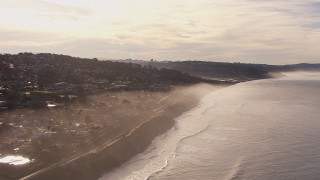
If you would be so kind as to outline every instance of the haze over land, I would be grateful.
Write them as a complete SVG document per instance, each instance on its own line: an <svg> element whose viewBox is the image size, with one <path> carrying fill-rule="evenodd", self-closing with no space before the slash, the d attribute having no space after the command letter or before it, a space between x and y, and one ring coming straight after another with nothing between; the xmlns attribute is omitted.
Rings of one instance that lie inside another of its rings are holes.
<svg viewBox="0 0 320 180"><path fill-rule="evenodd" d="M259 1L253 0L178 0L174 1L164 0L94 0L90 1L84 0L0 0L0 15L1 19L0 32L0 47L3 53L34 52L44 52L64 54L83 57L92 57L118 59L125 59L130 58L134 59L183 60L191 59L204 60L246 62L276 64L289 64L301 62L308 62L312 63L319 62L319 48L320 31L319 12L320 2L316 0L271 1L263 0Z"/></svg>
<svg viewBox="0 0 320 180"><path fill-rule="evenodd" d="M320 149L319 118L320 98L318 91L320 87L320 0L147 0L0 0L0 179L42 180L71 179L83 180L110 179L293 179L319 179Z"/></svg>

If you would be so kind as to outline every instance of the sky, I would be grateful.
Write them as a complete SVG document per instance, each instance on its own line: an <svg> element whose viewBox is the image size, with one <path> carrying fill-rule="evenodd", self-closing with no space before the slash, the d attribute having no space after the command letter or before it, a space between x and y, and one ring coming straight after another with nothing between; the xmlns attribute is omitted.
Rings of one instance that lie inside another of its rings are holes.
<svg viewBox="0 0 320 180"><path fill-rule="evenodd" d="M135 59L148 60L152 59L159 60L194 60L278 64L288 64L305 62L314 63L320 63L320 0L0 0L0 53L12 53L27 52L40 53L44 52L70 55L74 56L104 59Z"/></svg>

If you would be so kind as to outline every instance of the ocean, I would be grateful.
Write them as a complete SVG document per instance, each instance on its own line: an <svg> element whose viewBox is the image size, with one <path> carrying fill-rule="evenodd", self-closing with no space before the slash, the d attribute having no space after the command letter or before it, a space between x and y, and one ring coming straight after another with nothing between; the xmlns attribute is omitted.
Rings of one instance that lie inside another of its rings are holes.
<svg viewBox="0 0 320 180"><path fill-rule="evenodd" d="M99 180L112 179L125 179L129 180L140 179L160 180L165 179L171 180L180 179L215 179L219 180L266 179L282 180L287 179L320 179L320 75L315 73L296 73L283 78L252 81L238 84L215 91L204 97L199 105L176 119L176 125L165 134L155 139L148 149L114 171L103 176Z"/></svg>

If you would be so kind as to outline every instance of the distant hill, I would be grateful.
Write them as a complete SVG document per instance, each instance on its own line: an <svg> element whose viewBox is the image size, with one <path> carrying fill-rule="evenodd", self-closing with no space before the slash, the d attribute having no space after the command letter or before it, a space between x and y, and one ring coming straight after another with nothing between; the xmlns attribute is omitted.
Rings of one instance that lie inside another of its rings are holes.
<svg viewBox="0 0 320 180"><path fill-rule="evenodd" d="M195 76L212 79L223 79L225 80L232 79L236 81L244 81L257 79L270 78L270 73L277 73L291 71L320 71L320 64L304 64L282 65L278 65L256 64L234 63L216 62L192 61L181 61L177 62L169 61L147 61L131 60L121 61L124 62L128 62L151 66L158 68L164 68L177 70Z"/></svg>
<svg viewBox="0 0 320 180"><path fill-rule="evenodd" d="M312 64L302 63L300 64L286 65L282 66L283 70L286 71L284 70L291 71L319 71L320 69L320 64Z"/></svg>

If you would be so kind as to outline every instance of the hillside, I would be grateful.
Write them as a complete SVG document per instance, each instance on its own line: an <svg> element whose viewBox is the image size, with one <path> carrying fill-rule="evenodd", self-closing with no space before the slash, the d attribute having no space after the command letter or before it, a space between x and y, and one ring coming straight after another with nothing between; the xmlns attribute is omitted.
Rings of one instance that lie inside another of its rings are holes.
<svg viewBox="0 0 320 180"><path fill-rule="evenodd" d="M86 59L54 54L42 54L20 53L15 55L7 54L0 55L0 108L9 108L22 106L41 107L51 103L48 101L63 101L73 99L79 97L83 97L88 94L93 94L106 91L136 90L153 91L162 91L167 90L172 86L188 84L193 84L202 81L201 78L194 77L175 70L160 69L150 66L144 66L139 64L105 61L100 61L96 59Z"/></svg>

